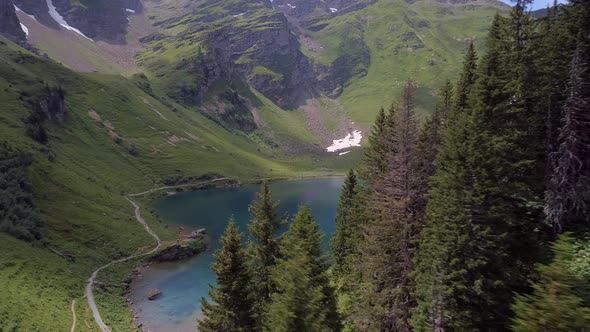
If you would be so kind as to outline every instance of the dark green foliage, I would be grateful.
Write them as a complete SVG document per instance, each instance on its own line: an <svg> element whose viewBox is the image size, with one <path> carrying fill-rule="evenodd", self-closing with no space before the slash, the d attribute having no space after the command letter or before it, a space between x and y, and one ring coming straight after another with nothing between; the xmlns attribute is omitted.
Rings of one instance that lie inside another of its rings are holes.
<svg viewBox="0 0 590 332"><path fill-rule="evenodd" d="M48 141L48 136L46 126L46 121L63 121L65 114L65 93L61 86L59 87L51 87L46 85L40 95L36 98L29 100L30 105L32 109L31 115L24 120L26 127L26 134L39 143L46 144Z"/></svg>
<svg viewBox="0 0 590 332"><path fill-rule="evenodd" d="M132 75L131 80L136 86L146 93L152 96L156 96L155 95L152 89L151 83L147 76L143 73L139 73Z"/></svg>
<svg viewBox="0 0 590 332"><path fill-rule="evenodd" d="M46 119L39 105L35 105L30 116L26 118L25 122L26 128L26 134L34 140L45 145L48 141L48 135L44 124Z"/></svg>
<svg viewBox="0 0 590 332"><path fill-rule="evenodd" d="M16 238L35 243L43 243L42 227L43 223L35 207L32 194L33 188L28 178L28 167L32 162L32 157L28 154L16 151L10 148L6 143L0 144L0 231L9 233Z"/></svg>
<svg viewBox="0 0 590 332"><path fill-rule="evenodd" d="M356 289L361 280L358 270L354 265L359 259L360 252L359 248L364 236L362 232L365 219L365 199L364 191L354 171L350 170L345 181L340 197L337 210L336 221L336 232L333 237L331 242L332 254L334 258L333 273L337 296L339 310L342 315L343 324L346 330L354 329L354 323L352 317L353 312L358 302Z"/></svg>
<svg viewBox="0 0 590 332"><path fill-rule="evenodd" d="M414 112L414 86L408 82L403 90L400 105L393 108L389 116L388 129L383 139L385 152L386 168L379 180L368 188L368 220L364 229L365 236L362 240L360 257L356 263L361 271L362 283L358 287L360 303L355 314L355 321L359 330L380 331L410 331L409 321L410 311L415 304L410 274L413 269L414 242L420 231L424 209L426 181L418 147L418 131L417 122Z"/></svg>
<svg viewBox="0 0 590 332"><path fill-rule="evenodd" d="M537 100L539 104L540 111L546 113L546 133L545 142L548 155L555 152L557 148L557 141L561 117L561 111L566 95L564 92L567 85L568 75L571 62L571 57L575 47L575 35L571 35L575 29L568 14L566 15L560 7L548 8L547 14L543 19L539 21L539 33L541 37L539 43L543 53L542 55L537 57L536 65L538 69L538 75L536 78L539 88ZM551 161L546 165L550 167Z"/></svg>
<svg viewBox="0 0 590 332"><path fill-rule="evenodd" d="M582 228L589 228L590 196L588 189L590 185L590 114L590 58L588 54L590 50L588 37L580 31L577 35L577 47L570 65L568 86L565 102L561 111L561 124L558 131L555 150L550 156L550 166L552 171L548 182L545 200L545 213L547 222L554 227L555 233ZM576 13L582 17L588 15L588 5L578 4L574 2ZM582 30L585 25L581 24Z"/></svg>
<svg viewBox="0 0 590 332"><path fill-rule="evenodd" d="M368 183L372 183L374 179L378 178L380 174L384 171L386 162L384 158L384 153L383 138L387 130L387 117L383 108L381 108L375 121L368 139L368 146L365 152L365 157L363 161L363 167L361 170L361 178Z"/></svg>
<svg viewBox="0 0 590 332"><path fill-rule="evenodd" d="M425 177L432 177L436 172L435 160L442 141L443 132L448 125L453 107L453 101L454 97L453 86L448 80L439 91L439 98L432 116L425 121L422 127L419 139L419 148L421 155L421 162Z"/></svg>
<svg viewBox="0 0 590 332"><path fill-rule="evenodd" d="M525 90L529 72L525 67L528 63L523 50L530 46L530 40L523 41L530 28L525 17L516 16L509 20L496 16L488 37L487 51L478 67L477 79L472 89L468 111L459 113L447 132L436 163L437 173L432 182L427 211L427 225L422 236L415 275L418 305L413 318L415 330L424 330L431 326L435 329L460 330L503 329L509 323L512 292L527 290L527 281L538 252L536 231L539 227L540 190L544 175L534 172L542 161L532 137L542 137L542 131L536 125L542 117L535 113L530 97ZM519 25L520 32L512 36L509 27L513 24ZM526 126L527 118L531 126Z"/></svg>
<svg viewBox="0 0 590 332"><path fill-rule="evenodd" d="M279 245L277 233L282 225L286 222L284 218L279 217L277 210L278 202L274 201L267 182L262 183L262 192L257 194L257 200L250 205L249 209L252 219L248 227L254 240L250 245L251 256L251 267L256 273L254 277L254 284L257 290L257 294L256 298L258 306L259 314L264 310L264 306L269 303L272 290L272 286L270 278L271 272L275 265L279 249Z"/></svg>
<svg viewBox="0 0 590 332"><path fill-rule="evenodd" d="M232 217L222 239L223 247L215 256L216 261L212 268L216 275L217 286L210 285L209 294L213 302L209 302L204 297L201 302L204 318L199 321L199 330L205 332L254 331L255 326L254 311L254 302L250 288L251 284L251 276L246 263L246 255L242 248L242 237Z"/></svg>
<svg viewBox="0 0 590 332"><path fill-rule="evenodd" d="M493 240L491 236L489 226L475 224L474 207L483 200L475 193L476 186L474 182L479 177L473 161L479 156L471 156L471 151L476 151L480 142L484 142L481 136L474 133L472 118L466 114L461 114L451 128L446 132L443 144L437 159L437 172L431 183L427 212L427 224L421 235L420 249L414 278L416 285L417 306L412 318L414 330L420 331L445 329L456 330L471 330L480 319L484 319L484 313L472 308L469 300L477 301L476 295L482 295L483 287L492 285L494 281L488 281L479 270L487 270L485 256L493 251Z"/></svg>
<svg viewBox="0 0 590 332"><path fill-rule="evenodd" d="M468 102L472 87L476 79L476 69L477 55L474 48L473 42L471 42L465 55L463 69L455 90L453 108L452 107L453 113L459 113L465 111L469 107Z"/></svg>
<svg viewBox="0 0 590 332"><path fill-rule="evenodd" d="M362 217L360 192L360 187L356 175L353 170L350 170L346 178L340 197L337 210L336 221L336 231L332 239L331 246L334 259L334 272L338 275L343 275L351 271L349 266L351 256L356 250L360 236L360 228L362 221Z"/></svg>
<svg viewBox="0 0 590 332"><path fill-rule="evenodd" d="M541 279L533 284L533 292L529 295L525 294L516 296L516 302L513 306L515 317L512 330L518 332L554 331L556 332L586 331L590 325L590 308L585 305L583 299L577 294L580 287L584 285L584 281L570 270L569 264L574 260L575 251L572 238L567 234L563 234L553 245L554 260L548 265L539 265L537 269Z"/></svg>
<svg viewBox="0 0 590 332"><path fill-rule="evenodd" d="M336 310L334 292L329 282L326 272L328 265L326 259L322 254L321 245L322 235L311 214L311 210L307 207L301 207L283 238L280 248L281 257L277 263L277 267L273 271L272 278L276 289L271 296L271 302L265 315L264 326L265 331L282 331L286 332L307 331L341 331L340 318Z"/></svg>

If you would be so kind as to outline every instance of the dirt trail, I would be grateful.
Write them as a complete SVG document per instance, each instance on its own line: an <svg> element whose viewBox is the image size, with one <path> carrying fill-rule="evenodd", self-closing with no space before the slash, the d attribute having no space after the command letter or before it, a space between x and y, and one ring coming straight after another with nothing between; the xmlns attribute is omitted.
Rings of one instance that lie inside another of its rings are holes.
<svg viewBox="0 0 590 332"><path fill-rule="evenodd" d="M154 248L147 252L141 253L117 260L112 261L107 264L102 266L93 272L87 283L85 291L88 300L88 304L92 311L94 319L102 332L109 332L111 331L102 319L95 302L93 291L93 286L97 277L97 274L102 270L115 264L127 261L131 259L149 255L159 250L161 243L160 239L157 234L153 231L141 216L140 211L140 207L127 196L125 198L135 207L135 219L142 224L147 232L155 239L157 244Z"/></svg>
<svg viewBox="0 0 590 332"><path fill-rule="evenodd" d="M76 302L76 299L74 299L72 300L71 309L73 317L72 324L70 331L70 332L74 332L76 327L77 321L75 306Z"/></svg>
<svg viewBox="0 0 590 332"><path fill-rule="evenodd" d="M96 305L93 292L93 286L100 271L111 266L112 265L124 262L132 259L149 255L159 250L161 246L161 241L157 234L152 230L142 217L140 211L140 207L129 197L135 197L147 194L160 190L194 186L217 182L223 180L227 180L230 178L218 178L197 183L173 186L165 186L152 189L139 193L128 195L124 198L133 205L134 209L135 218L156 241L156 246L147 252L141 253L113 261L100 267L94 271L89 279L85 289L85 294L87 297L89 306L92 311L95 322L98 325L102 332L112 332L104 322ZM75 299L72 304L72 310L74 317L74 321L72 327L71 332L75 330L76 318L74 304Z"/></svg>

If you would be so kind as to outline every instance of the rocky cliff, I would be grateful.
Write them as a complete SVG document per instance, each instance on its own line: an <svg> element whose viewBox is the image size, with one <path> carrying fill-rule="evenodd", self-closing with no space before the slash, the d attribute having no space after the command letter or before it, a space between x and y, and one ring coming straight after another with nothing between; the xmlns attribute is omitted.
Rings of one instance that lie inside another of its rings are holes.
<svg viewBox="0 0 590 332"><path fill-rule="evenodd" d="M140 0L101 1L85 0L39 0L35 1L25 0L14 0L15 4L26 13L33 16L41 23L52 28L59 28L60 24L50 13L50 6L54 7L58 15L70 26L76 29L89 38L99 40L104 40L110 43L126 43L126 38L129 15L140 12L143 8Z"/></svg>
<svg viewBox="0 0 590 332"><path fill-rule="evenodd" d="M10 39L16 41L22 41L26 40L26 35L21 26L18 18L16 14L14 5L11 0L0 0L0 34L1 34Z"/></svg>
<svg viewBox="0 0 590 332"><path fill-rule="evenodd" d="M184 103L200 103L215 84L221 81L243 82L262 93L282 108L295 108L309 98L323 94L338 96L343 84L353 76L365 74L370 58L369 52L362 39L362 31L353 31L345 43L350 52L345 52L331 64L317 65L303 51L305 47L301 41L305 25L312 25L318 20L337 16L339 10L332 6L339 6L344 13L363 8L373 1L363 0L276 0L272 2L265 0L248 1L244 0L219 1L203 0L187 3L179 16L163 15L153 15L162 18L153 23L161 29L175 31L176 35L169 36L159 34L146 38L147 50L139 56L141 63L164 81L165 88L172 97ZM172 53L176 54L174 59L162 60Z"/></svg>

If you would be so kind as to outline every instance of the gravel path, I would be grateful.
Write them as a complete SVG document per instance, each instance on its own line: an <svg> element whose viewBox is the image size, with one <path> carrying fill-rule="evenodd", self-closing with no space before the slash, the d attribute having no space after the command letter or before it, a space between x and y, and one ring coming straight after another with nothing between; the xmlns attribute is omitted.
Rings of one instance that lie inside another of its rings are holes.
<svg viewBox="0 0 590 332"><path fill-rule="evenodd" d="M135 218L156 241L157 245L152 249L150 251L115 260L96 269L88 280L85 290L85 294L87 297L89 306L92 311L94 319L102 332L109 332L111 331L104 322L96 305L93 292L93 286L100 271L111 266L112 265L124 262L132 259L149 255L159 250L161 246L161 242L158 236L143 219L140 212L140 207L129 197L135 197L147 194L160 190L194 186L217 182L220 181L227 180L230 178L217 178L212 180L189 184L173 186L165 186L152 189L139 193L128 195L124 198L133 205L134 209ZM75 327L75 312L74 315L74 323L73 327Z"/></svg>

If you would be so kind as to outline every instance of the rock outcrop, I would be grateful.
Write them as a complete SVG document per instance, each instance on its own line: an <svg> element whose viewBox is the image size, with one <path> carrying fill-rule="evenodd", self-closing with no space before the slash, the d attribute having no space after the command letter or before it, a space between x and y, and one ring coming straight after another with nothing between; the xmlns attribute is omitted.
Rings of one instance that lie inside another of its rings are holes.
<svg viewBox="0 0 590 332"><path fill-rule="evenodd" d="M34 1L26 0L14 0L16 5L27 14L33 16L41 23L49 27L57 29L60 25L49 13L49 8L48 4L52 4L67 23L69 25L77 29L89 38L108 41L110 43L125 43L128 23L128 16L142 11L143 7L140 0L95 1L85 0L38 0Z"/></svg>
<svg viewBox="0 0 590 332"><path fill-rule="evenodd" d="M14 41L26 41L26 35L21 27L20 22L16 14L14 5L11 0L0 0L0 34Z"/></svg>
<svg viewBox="0 0 590 332"><path fill-rule="evenodd" d="M45 119L51 121L63 122L66 114L65 97L65 91L60 87L46 87L45 94L38 102L39 111L43 113Z"/></svg>
<svg viewBox="0 0 590 332"><path fill-rule="evenodd" d="M125 43L128 23L128 17L131 13L128 9L134 12L140 11L142 9L140 0L108 1L96 1L80 0L75 2L71 0L48 0L52 1L57 10L63 17L68 24L78 29L86 36L92 39L106 40L111 43Z"/></svg>
<svg viewBox="0 0 590 332"><path fill-rule="evenodd" d="M162 250L152 257L151 256L150 261L155 262L163 262L176 261L192 257L199 254L207 249L207 245L202 235L200 235L197 239L193 240L189 240L169 246Z"/></svg>

